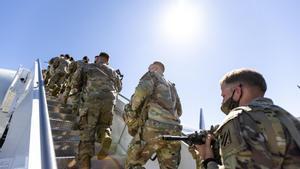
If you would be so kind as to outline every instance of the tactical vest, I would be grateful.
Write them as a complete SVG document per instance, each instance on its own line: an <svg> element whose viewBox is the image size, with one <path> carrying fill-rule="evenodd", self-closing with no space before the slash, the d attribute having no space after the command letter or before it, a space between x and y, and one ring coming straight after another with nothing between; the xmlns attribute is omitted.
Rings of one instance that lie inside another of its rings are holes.
<svg viewBox="0 0 300 169"><path fill-rule="evenodd" d="M164 79L164 77L158 73L150 73L151 78L154 83L152 94L150 95L146 98L147 102L142 106L146 107L143 110L142 115L143 113L146 118L145 123L148 127L153 126L154 128L158 128L162 130L173 129L181 128L179 116L177 112L176 106L177 102L177 93L174 84Z"/></svg>
<svg viewBox="0 0 300 169"><path fill-rule="evenodd" d="M283 109L274 105L268 107L256 106L251 106L239 107L230 112L226 117L223 123L216 132L218 136L221 149L221 154L224 161L228 160L229 161L231 160L226 158L238 152L247 146L240 133L239 132L241 128L241 123L246 123L250 127L259 133L263 133L263 134L267 141L267 149L272 156L272 168L281 168L287 148L287 142L283 126L288 130L289 134L298 146L300 149L300 122ZM243 121L241 122L236 119L241 115L243 115ZM230 136L234 135L234 137Z"/></svg>
<svg viewBox="0 0 300 169"><path fill-rule="evenodd" d="M153 80L155 85L154 86L153 94L150 96L149 97L149 102L147 103L155 103L159 105L163 108L172 113L174 113L176 104L176 90L173 83L170 82L164 79L164 77L159 75L155 73L152 74Z"/></svg>
<svg viewBox="0 0 300 169"><path fill-rule="evenodd" d="M147 72L140 80L147 79L153 81L154 87L153 85L153 90L150 95L146 97L140 105L136 112L132 113L132 110L127 108L123 117L125 122L128 127L129 134L133 136L137 134L141 128L141 127L145 125L146 121L156 127L164 125L166 128L170 128L171 125L173 129L181 128L178 121L176 125L170 124L165 124L160 121L156 121L149 117L149 109L153 109L155 108L159 111L164 111L166 115L172 116L172 119L177 119L176 115L174 115L176 106L176 99L177 95L176 90L173 84L166 80L160 75L155 73ZM138 117L133 116L129 114L138 114Z"/></svg>

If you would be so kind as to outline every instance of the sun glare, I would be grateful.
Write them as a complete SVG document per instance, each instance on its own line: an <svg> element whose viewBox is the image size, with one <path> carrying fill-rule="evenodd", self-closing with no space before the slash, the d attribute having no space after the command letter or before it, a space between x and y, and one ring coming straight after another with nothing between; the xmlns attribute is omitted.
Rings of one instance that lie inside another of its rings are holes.
<svg viewBox="0 0 300 169"><path fill-rule="evenodd" d="M197 11L196 7L186 2L182 1L177 1L179 2L175 4L167 9L163 19L162 22L164 35L169 39L173 41L175 40L178 41L190 41L194 39L197 34L199 30L199 23L201 19L199 15L199 11Z"/></svg>

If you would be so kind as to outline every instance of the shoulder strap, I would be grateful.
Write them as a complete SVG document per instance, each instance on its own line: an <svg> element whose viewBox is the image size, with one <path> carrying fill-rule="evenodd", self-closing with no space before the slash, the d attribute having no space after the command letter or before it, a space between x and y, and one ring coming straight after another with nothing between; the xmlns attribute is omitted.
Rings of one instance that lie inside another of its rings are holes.
<svg viewBox="0 0 300 169"><path fill-rule="evenodd" d="M177 93L175 88L175 84L169 81L167 81L168 87L169 85L172 100L174 103L176 100L176 93Z"/></svg>
<svg viewBox="0 0 300 169"><path fill-rule="evenodd" d="M294 124L298 122L299 124L300 122L298 120L294 120L294 121L286 115L285 115L281 112L277 113L277 114L279 118L283 124L287 129L295 142L297 145L299 149L300 147L300 135L299 131Z"/></svg>

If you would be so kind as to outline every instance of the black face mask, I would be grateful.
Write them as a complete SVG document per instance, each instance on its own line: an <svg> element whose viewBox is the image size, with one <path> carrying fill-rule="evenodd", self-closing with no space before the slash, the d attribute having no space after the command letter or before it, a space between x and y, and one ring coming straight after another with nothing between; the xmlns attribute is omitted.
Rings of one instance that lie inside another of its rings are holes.
<svg viewBox="0 0 300 169"><path fill-rule="evenodd" d="M239 106L239 104L242 94L240 97L238 101L235 101L233 98L233 96L235 92L235 91L234 89L232 96L224 102L223 102L221 106L221 109L227 116L231 110Z"/></svg>

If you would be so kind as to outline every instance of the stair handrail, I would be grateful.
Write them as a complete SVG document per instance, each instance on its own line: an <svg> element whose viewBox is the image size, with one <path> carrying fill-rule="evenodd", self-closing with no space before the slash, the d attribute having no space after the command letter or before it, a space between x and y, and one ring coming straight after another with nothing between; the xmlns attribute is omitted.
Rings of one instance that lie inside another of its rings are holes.
<svg viewBox="0 0 300 169"><path fill-rule="evenodd" d="M44 82L42 76L42 72L39 59L38 58L35 62L34 74L33 89L33 96L32 113L31 122L30 137L29 156L28 169L57 169L54 147L52 136L48 111L45 92L44 86Z"/></svg>
<svg viewBox="0 0 300 169"><path fill-rule="evenodd" d="M121 140L124 134L127 124L125 123L123 127L122 126L122 130L117 142L118 145L120 145ZM130 99L129 99L125 96L120 93L118 93L118 97L119 96L128 102L130 102Z"/></svg>

